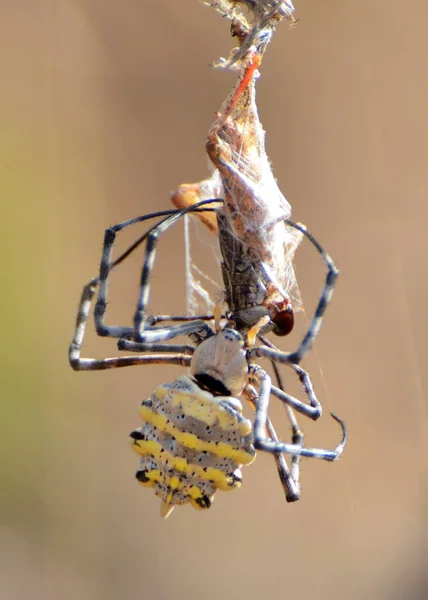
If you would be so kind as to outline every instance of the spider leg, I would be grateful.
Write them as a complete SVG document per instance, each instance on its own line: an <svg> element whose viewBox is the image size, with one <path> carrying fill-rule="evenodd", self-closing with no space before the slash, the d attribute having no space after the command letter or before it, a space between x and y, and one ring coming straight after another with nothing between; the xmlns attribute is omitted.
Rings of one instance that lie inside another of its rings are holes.
<svg viewBox="0 0 428 600"><path fill-rule="evenodd" d="M170 326L166 328L147 326L146 307L149 299L150 289L149 278L154 265L156 245L159 236L187 213L199 211L202 205L210 204L219 200L207 200L182 210L165 211L151 215L145 215L119 224L106 230L104 240L100 269L98 298L95 306L94 317L97 333L102 336L121 338L132 338L141 343L146 342L151 344L164 341L180 335L187 335L201 332L206 335L209 329L207 324L195 321L179 325L175 329ZM108 278L112 269L121 262L144 241L146 241L146 248L144 264L142 269L140 291L134 319L134 327L106 325L104 321L107 303ZM117 233L129 226L143 221L154 216L165 216L166 217L150 229L135 242L119 258L112 262L111 258L113 248ZM208 207L203 210L210 210Z"/></svg>
<svg viewBox="0 0 428 600"><path fill-rule="evenodd" d="M169 356L124 357L101 359L81 359L81 351L89 313L93 298L99 284L98 298L94 312L94 319L98 335L128 339L134 337L134 328L123 326L107 326L104 322L107 300L108 277L112 269L128 257L148 236L150 232L158 228L159 223L141 236L126 250L115 261L111 262L112 249L117 232L129 226L157 217L166 217L161 223L170 218L177 220L186 213L191 212L210 211L210 207L200 208L203 206L218 202L218 200L206 200L183 210L168 210L141 216L122 223L107 230L105 235L99 276L92 279L84 286L79 304L75 332L69 351L69 360L72 367L76 370L91 370L104 369L143 364L179 364L183 366L188 366L190 362L191 347L186 345L169 347L162 344L154 345L155 339L150 340L150 345L146 350L154 352L177 352ZM198 340L212 334L211 329L204 320L211 320L205 317L201 319L181 319L172 317L171 320L186 321L175 327L157 328L152 325L164 318L158 316L150 322L158 342L174 338L178 335L188 335Z"/></svg>
<svg viewBox="0 0 428 600"><path fill-rule="evenodd" d="M141 352L171 352L185 354L191 356L194 352L194 346L186 344L173 345L171 344L151 344L134 342L125 338L121 338L118 342L117 346L120 351Z"/></svg>
<svg viewBox="0 0 428 600"><path fill-rule="evenodd" d="M122 337L118 342L118 349L122 351L143 352L152 351L167 352L169 351L189 354L193 354L194 347L184 344L175 346L167 344L156 344L145 342L137 342ZM199 321L214 321L214 315L190 316L178 316L156 315L152 315L146 319L146 323L151 327L160 322L178 322L182 324ZM212 335L211 328L195 331L191 328L190 333L183 333L189 336L194 343L198 344ZM168 325L161 328L166 331L172 326ZM181 334L175 333L174 337ZM173 331L177 332L177 328Z"/></svg>
<svg viewBox="0 0 428 600"><path fill-rule="evenodd" d="M341 425L342 431L342 441L332 450L302 447L298 444L289 444L275 441L266 436L266 424L270 393L271 393L271 378L265 371L256 365L252 365L250 374L259 385L259 393L254 424L254 445L256 449L262 450L275 453L284 453L309 457L330 461L337 459L343 451L347 441L347 433L345 424L340 418L333 414L332 417Z"/></svg>
<svg viewBox="0 0 428 600"><path fill-rule="evenodd" d="M180 324L176 326L162 327L149 327L143 336L142 332L145 326L146 314L145 309L149 300L150 286L149 279L154 264L156 243L160 234L181 216L182 210L159 223L147 233L146 254L141 279L140 293L134 320L134 327L112 326L105 325L104 319L107 303L108 276L111 269L111 255L117 232L125 225L123 224L108 229L105 234L100 270L98 299L94 311L94 319L98 335L103 336L125 338L136 337L140 343L145 342L152 344L158 342L166 341L180 335L188 335L192 333L207 332L210 328L206 323L200 320Z"/></svg>
<svg viewBox="0 0 428 600"><path fill-rule="evenodd" d="M288 491L284 484L278 463L277 466L280 479L286 492L286 501L289 502L297 501L300 497L300 486L299 482L300 476L300 455L292 455L290 469L290 475L297 490L297 494L287 493ZM285 407L292 430L292 443L303 446L304 436L299 426L293 411L289 405L285 403ZM277 387L284 392L284 388L281 375L279 370L277 364L272 361L271 364L276 377ZM268 428L268 433L273 440L278 442L278 439L270 433ZM275 457L282 457L285 463L285 460L283 455L274 454Z"/></svg>
<svg viewBox="0 0 428 600"><path fill-rule="evenodd" d="M106 230L104 240L99 275L94 281L100 284L98 297L94 312L94 318L97 334L103 337L131 337L133 333L133 328L124 326L108 326L104 323L104 319L107 303L107 298L108 276L113 268L127 258L147 237L147 232L141 236L120 256L115 261L111 262L111 258L114 242L116 237L116 233L132 225L157 217L166 217L177 214L177 210L167 210L138 217L124 222Z"/></svg>
<svg viewBox="0 0 428 600"><path fill-rule="evenodd" d="M300 500L299 468L300 455L296 455L292 456L291 463L291 468L289 469L284 457L283 453L274 453L274 457L277 467L278 474L285 493L286 501L289 502L294 502ZM266 422L266 430L271 439L277 442L279 441L269 417ZM293 434L293 444L297 444L301 445L303 441L303 434L300 441Z"/></svg>
<svg viewBox="0 0 428 600"><path fill-rule="evenodd" d="M291 468L290 470L283 454L275 453L273 455L276 465L280 481L284 490L287 502L293 502L299 500L300 496L299 474L298 465L300 458L299 456L293 456L291 462ZM247 385L244 394L251 405L256 409L258 394L252 385ZM278 438L272 423L268 417L266 423L266 429L271 439L278 442ZM293 434L293 443L299 443L298 439L295 439Z"/></svg>
<svg viewBox="0 0 428 600"><path fill-rule="evenodd" d="M299 365L287 361L291 355L282 352L263 335L258 335L259 339L263 342L264 346L279 354L270 357L270 361L276 375L277 381L280 381L280 375L277 366L278 356L283 356L288 357L286 361L289 365L297 374L307 396L310 402L310 406L285 393L282 385L279 385L279 390L273 386L271 393L284 401L286 406L291 406L299 412L316 421L322 414L322 406L316 395L308 372Z"/></svg>
<svg viewBox="0 0 428 600"><path fill-rule="evenodd" d="M203 315L199 316L187 315L180 316L174 315L152 315L145 320L150 325L154 325L160 322L170 321L173 322L188 322L198 320L210 321L214 321L215 317L213 314L208 315ZM223 314L221 318L227 318Z"/></svg>
<svg viewBox="0 0 428 600"><path fill-rule="evenodd" d="M149 299L150 291L150 277L154 265L155 259L156 248L160 235L186 214L192 211L194 207L205 203L208 201L202 201L196 205L189 207L162 221L154 228L149 232L147 237L145 258L141 274L140 287L140 291L134 318L134 341L141 343L154 343L167 340L180 335L186 335L190 336L195 335L201 339L204 339L213 333L210 326L202 320L190 321L176 326L160 327L151 328L146 326L146 311Z"/></svg>
<svg viewBox="0 0 428 600"><path fill-rule="evenodd" d="M74 336L69 349L69 360L72 367L75 371L88 370L102 370L135 365L152 364L165 364L178 365L186 367L190 366L191 356L179 353L167 355L158 355L118 357L101 359L85 358L81 358L81 349L84 337L89 313L93 297L97 288L98 278L94 278L87 283L84 287L79 305Z"/></svg>
<svg viewBox="0 0 428 600"><path fill-rule="evenodd" d="M289 364L293 367L298 374L310 403L310 406L290 395L281 389L274 386L273 385L270 392L288 406L296 410L302 414L316 421L322 415L322 407L316 396L308 373L303 369L297 365Z"/></svg>
<svg viewBox="0 0 428 600"><path fill-rule="evenodd" d="M304 226L287 219L285 223L301 232L313 245L320 254L328 269L324 287L313 317L308 330L304 338L295 352L289 355L285 361L280 360L280 362L289 362L297 365L301 362L303 358L311 348L314 340L318 334L321 326L323 317L327 307L331 300L335 285L339 272L332 259L313 236L308 232Z"/></svg>

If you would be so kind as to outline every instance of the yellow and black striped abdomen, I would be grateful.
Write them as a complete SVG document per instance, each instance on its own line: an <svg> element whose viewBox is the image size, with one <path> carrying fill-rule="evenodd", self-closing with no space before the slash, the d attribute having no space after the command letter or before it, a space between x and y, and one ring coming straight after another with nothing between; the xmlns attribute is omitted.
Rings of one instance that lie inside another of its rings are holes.
<svg viewBox="0 0 428 600"><path fill-rule="evenodd" d="M161 513L165 518L175 506L190 503L197 508L209 508L216 490L231 490L241 486L240 467L251 463L255 458L251 422L242 415L242 404L234 397L215 396L199 387L196 382L186 376L181 376L171 384L161 384L148 400L142 402L140 409L143 426L131 433L132 447L141 455L140 466L136 476L142 485L155 488L155 492L162 500Z"/></svg>

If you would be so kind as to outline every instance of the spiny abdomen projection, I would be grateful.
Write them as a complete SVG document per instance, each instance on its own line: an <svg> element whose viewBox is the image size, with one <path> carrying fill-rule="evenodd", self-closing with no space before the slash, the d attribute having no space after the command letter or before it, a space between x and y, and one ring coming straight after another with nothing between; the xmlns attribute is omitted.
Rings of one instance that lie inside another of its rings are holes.
<svg viewBox="0 0 428 600"><path fill-rule="evenodd" d="M242 415L242 406L237 398L214 395L200 388L195 381L186 376L181 376L171 384L160 384L149 400L142 401L140 412L144 425L130 434L132 446L141 456L140 464L136 477L141 484L148 487L154 487L156 495L162 499L161 515L166 518L175 506L189 503L196 508L203 509L210 508L216 489L231 490L240 487L242 478L240 467L251 463L255 458L251 422Z"/></svg>

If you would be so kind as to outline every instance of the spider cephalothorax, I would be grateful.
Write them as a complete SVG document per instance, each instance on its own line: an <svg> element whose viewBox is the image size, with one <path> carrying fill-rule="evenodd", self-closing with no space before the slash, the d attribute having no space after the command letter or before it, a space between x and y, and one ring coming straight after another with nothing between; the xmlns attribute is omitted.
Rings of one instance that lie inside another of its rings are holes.
<svg viewBox="0 0 428 600"><path fill-rule="evenodd" d="M212 392L228 396L241 394L247 381L248 375L248 363L246 355L244 339L238 332L230 328L225 328L198 345L192 358L191 367L191 373L196 380Z"/></svg>

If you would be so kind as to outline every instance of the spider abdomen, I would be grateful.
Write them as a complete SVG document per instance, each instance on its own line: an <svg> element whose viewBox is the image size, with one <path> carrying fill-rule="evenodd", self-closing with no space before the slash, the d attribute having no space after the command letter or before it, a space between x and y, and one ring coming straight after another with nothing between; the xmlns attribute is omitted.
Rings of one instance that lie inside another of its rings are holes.
<svg viewBox="0 0 428 600"><path fill-rule="evenodd" d="M143 401L140 408L143 426L131 433L132 447L141 455L140 466L136 476L143 485L155 488L155 492L162 500L161 513L165 518L176 505L190 503L196 508L209 508L217 489L230 490L240 487L241 481L240 467L251 463L255 457L251 422L242 415L242 405L236 398L216 396L200 388L196 382L187 376L181 376L171 384L160 384L149 400Z"/></svg>

